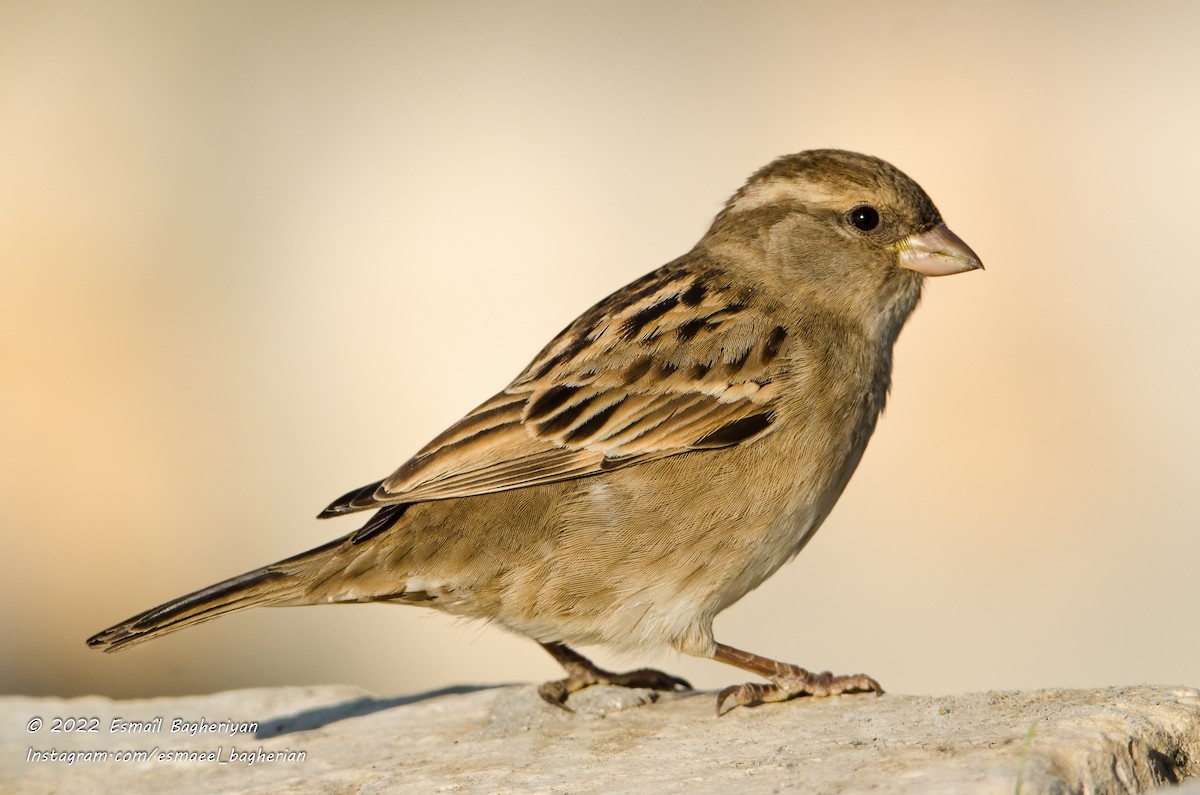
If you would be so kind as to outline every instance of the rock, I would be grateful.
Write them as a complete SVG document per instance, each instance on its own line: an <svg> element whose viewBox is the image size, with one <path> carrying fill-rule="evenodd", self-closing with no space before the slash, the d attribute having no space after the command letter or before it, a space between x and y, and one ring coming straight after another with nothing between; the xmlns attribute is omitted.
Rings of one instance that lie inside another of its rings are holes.
<svg viewBox="0 0 1200 795"><path fill-rule="evenodd" d="M379 698L352 687L287 688L235 691L196 697L119 701L96 697L69 699L6 697L0 700L0 790L23 792L165 791L175 795L229 791L257 793L510 792L565 793L628 792L770 792L785 789L816 793L1111 793L1144 792L1200 774L1200 692L1185 688L1151 687L987 693L945 697L893 695L805 699L715 715L713 692L676 695L598 687L573 696L574 715L542 703L532 685L481 688L464 687L413 696Z"/></svg>

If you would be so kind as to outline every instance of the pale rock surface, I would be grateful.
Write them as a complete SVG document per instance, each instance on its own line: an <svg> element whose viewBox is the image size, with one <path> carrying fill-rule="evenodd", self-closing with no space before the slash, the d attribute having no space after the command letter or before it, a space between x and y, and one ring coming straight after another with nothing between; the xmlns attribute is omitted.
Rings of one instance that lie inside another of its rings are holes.
<svg viewBox="0 0 1200 795"><path fill-rule="evenodd" d="M351 687L288 688L236 691L196 697L119 701L96 697L68 699L10 697L0 698L0 792L147 792L181 794L219 792L282 793L503 793L696 792L1103 793L1146 792L1200 774L1200 692L1193 689L1144 686L1112 689L997 692L948 697L848 696L734 710L718 720L712 693L665 695L597 687L574 696L575 715L543 704L532 686L457 689L412 697L378 698ZM254 732L190 734L170 731L174 720L255 721ZM164 718L160 731L136 734L111 732L112 718L147 721ZM34 752L110 751L108 760L31 760ZM97 732L52 732L54 718L99 718ZM219 761L168 761L156 756L165 751L216 752ZM260 750L281 755L274 760L229 757ZM126 760L118 751L154 751L150 760Z"/></svg>

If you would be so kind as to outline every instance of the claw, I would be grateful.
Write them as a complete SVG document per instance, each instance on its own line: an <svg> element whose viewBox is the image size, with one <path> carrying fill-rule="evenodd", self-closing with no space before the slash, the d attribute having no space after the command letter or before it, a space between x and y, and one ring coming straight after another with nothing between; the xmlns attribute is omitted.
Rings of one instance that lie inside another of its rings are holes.
<svg viewBox="0 0 1200 795"><path fill-rule="evenodd" d="M732 685L723 689L718 695L716 705L716 712L718 719L724 714L722 710L725 701L731 696L741 689L741 685Z"/></svg>

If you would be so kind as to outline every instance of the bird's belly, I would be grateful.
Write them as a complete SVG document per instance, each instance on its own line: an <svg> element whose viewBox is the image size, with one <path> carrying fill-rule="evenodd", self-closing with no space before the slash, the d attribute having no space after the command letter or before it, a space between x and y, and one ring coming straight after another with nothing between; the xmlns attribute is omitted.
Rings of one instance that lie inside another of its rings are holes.
<svg viewBox="0 0 1200 795"><path fill-rule="evenodd" d="M661 493L662 477L580 481L557 517L558 531L542 535L534 557L506 574L498 611L490 617L513 630L540 640L631 649L667 644L690 654L708 655L713 651L712 622L716 615L759 585L805 546L826 510L802 484L773 493L751 486L734 469L703 479L688 477L687 462L663 461L661 467L675 466L680 477L667 478L676 485L667 493ZM727 500L712 500L712 489L729 490Z"/></svg>

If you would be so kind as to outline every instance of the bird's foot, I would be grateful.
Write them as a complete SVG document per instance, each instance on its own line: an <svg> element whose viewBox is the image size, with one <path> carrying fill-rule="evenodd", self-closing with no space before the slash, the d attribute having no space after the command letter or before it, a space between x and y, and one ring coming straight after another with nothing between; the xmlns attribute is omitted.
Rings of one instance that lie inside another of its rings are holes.
<svg viewBox="0 0 1200 795"><path fill-rule="evenodd" d="M757 683L748 683L726 687L718 696L716 708L718 716L722 715L725 702L732 697L736 706L753 706L758 704L780 702L803 696L821 697L851 693L873 692L879 694L883 693L881 686L872 678L863 674L835 676L831 672L813 673L795 665L795 675L775 679L771 684Z"/></svg>
<svg viewBox="0 0 1200 795"><path fill-rule="evenodd" d="M814 673L798 666L769 659L717 643L715 658L761 675L770 680L771 684L749 683L727 687L718 695L716 707L718 716L722 715L725 703L732 697L736 706L753 706L758 704L780 702L803 696L821 697L853 693L884 692L878 682L865 674L835 675L830 672Z"/></svg>
<svg viewBox="0 0 1200 795"><path fill-rule="evenodd" d="M574 711L565 703L570 695L592 685L609 685L633 688L643 688L673 692L693 689L687 681L658 670L646 668L622 673L610 672L598 667L586 658L562 644L552 643L541 643L543 647L562 664L568 675L565 679L546 682L539 686L538 693L547 702L570 712Z"/></svg>

